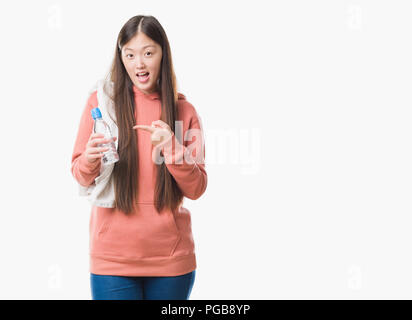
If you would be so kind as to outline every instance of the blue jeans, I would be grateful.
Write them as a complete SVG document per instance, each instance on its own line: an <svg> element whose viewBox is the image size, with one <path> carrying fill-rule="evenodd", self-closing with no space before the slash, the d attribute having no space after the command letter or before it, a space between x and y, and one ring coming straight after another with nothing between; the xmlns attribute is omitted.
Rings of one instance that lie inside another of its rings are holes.
<svg viewBox="0 0 412 320"><path fill-rule="evenodd" d="M145 276L119 276L90 274L90 280L92 296L92 300L188 300L195 280L195 269L192 272L177 276L155 276L151 277Z"/></svg>

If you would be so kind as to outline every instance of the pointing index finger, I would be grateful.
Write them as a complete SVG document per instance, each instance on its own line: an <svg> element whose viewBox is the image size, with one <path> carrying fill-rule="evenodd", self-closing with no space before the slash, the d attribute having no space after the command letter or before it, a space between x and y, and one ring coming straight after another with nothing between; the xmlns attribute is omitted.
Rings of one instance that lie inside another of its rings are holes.
<svg viewBox="0 0 412 320"><path fill-rule="evenodd" d="M136 125L132 128L135 129L142 129L152 133L157 129L152 126L144 125Z"/></svg>

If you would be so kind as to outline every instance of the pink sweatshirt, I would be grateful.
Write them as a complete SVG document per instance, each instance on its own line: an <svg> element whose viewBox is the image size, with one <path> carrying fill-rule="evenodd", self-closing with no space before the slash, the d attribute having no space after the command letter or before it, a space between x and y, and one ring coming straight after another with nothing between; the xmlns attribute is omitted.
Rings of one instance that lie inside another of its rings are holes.
<svg viewBox="0 0 412 320"><path fill-rule="evenodd" d="M132 129L137 131L138 169L138 193L133 214L128 216L116 208L107 208L92 206L89 226L90 240L89 244L90 262L90 273L108 275L141 276L173 276L185 274L196 269L195 247L191 227L191 213L181 205L175 213L168 209L164 209L161 214L157 213L154 204L154 191L156 179L156 165L152 159L152 145L149 132L138 129ZM205 192L207 185L207 177L204 161L205 152L202 126L196 110L183 94L178 93L178 119L183 121L183 139L181 144L175 135L158 145L164 153L166 167L173 176L185 197L195 200ZM84 154L88 140L93 130L92 108L98 107L97 98L97 90L89 98L82 114L72 156L71 173L80 185L89 186L100 173L101 160L90 164ZM136 104L135 113L136 124L150 125L154 121L160 119L161 113L160 97L158 93L145 94L133 86ZM187 129L199 129L203 135L185 139ZM203 143L203 154L196 155L192 143ZM187 161L187 154L191 154L189 159L197 159L194 161Z"/></svg>

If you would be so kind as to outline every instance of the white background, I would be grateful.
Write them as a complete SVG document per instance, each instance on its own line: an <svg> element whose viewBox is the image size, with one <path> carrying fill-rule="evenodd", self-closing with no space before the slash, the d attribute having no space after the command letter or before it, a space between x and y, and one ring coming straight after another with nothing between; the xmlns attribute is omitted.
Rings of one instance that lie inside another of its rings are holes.
<svg viewBox="0 0 412 320"><path fill-rule="evenodd" d="M412 26L410 1L200 1L4 1L0 2L2 154L1 158L0 299L90 299L88 240L90 206L86 199L79 197L76 183L70 173L71 157L80 117L93 84L108 73L119 30L130 17L140 14L153 15L161 22L169 38L179 89L195 107L202 119L204 129L208 186L204 195L196 201L186 200L185 205L191 212L198 268L190 299L338 299L412 298L411 220L412 164L411 142Z"/></svg>

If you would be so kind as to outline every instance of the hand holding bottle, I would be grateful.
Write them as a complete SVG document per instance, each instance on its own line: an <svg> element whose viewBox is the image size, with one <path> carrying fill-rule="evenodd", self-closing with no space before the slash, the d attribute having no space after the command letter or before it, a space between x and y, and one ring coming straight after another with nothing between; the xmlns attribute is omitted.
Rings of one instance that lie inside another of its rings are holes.
<svg viewBox="0 0 412 320"><path fill-rule="evenodd" d="M92 133L89 138L87 145L86 144L85 156L89 163L95 163L96 161L104 156L104 152L109 150L111 148L107 147L97 147L101 144L105 144L116 140L117 137L115 137L108 139L105 138L104 134L100 133Z"/></svg>

